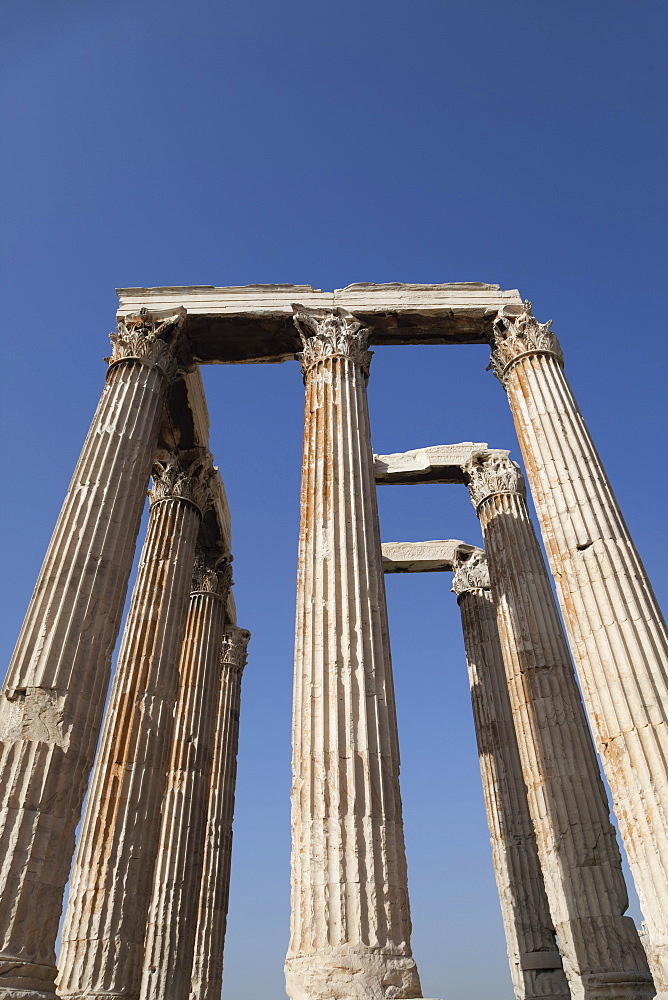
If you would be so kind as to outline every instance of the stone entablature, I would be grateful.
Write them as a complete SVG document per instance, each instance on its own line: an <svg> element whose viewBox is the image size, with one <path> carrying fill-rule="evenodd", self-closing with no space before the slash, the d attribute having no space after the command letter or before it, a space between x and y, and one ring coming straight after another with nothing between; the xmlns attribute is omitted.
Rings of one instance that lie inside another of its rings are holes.
<svg viewBox="0 0 668 1000"><path fill-rule="evenodd" d="M518 290L503 291L498 285L472 282L439 284L359 283L332 292L322 291L309 285L256 285L231 287L196 286L118 289L120 322L146 308L155 317L168 317L180 308L187 311L185 330L194 358L201 363L282 362L296 357L302 347L293 320L293 303L297 302L309 310L333 312L342 309L354 315L362 325L370 327L370 345L473 343L492 343L495 319L500 315L512 318L522 314L523 304Z"/></svg>
<svg viewBox="0 0 668 1000"><path fill-rule="evenodd" d="M450 484L465 483L466 477L463 468L472 455L488 448L486 443L463 442L457 444L432 446L407 452L384 455L374 455L374 473L377 484L402 485L425 483L442 484Z"/></svg>
<svg viewBox="0 0 668 1000"><path fill-rule="evenodd" d="M458 547L466 545L459 540L448 540L431 540L419 542L394 542L382 543L383 569L385 573L395 573L436 572L449 571L453 569Z"/></svg>

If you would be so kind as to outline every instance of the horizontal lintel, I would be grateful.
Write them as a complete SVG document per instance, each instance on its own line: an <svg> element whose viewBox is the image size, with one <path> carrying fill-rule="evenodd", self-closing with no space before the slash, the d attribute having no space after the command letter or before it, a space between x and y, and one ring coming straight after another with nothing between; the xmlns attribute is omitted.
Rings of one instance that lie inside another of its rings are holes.
<svg viewBox="0 0 668 1000"><path fill-rule="evenodd" d="M432 446L401 453L374 456L374 471L376 483L380 485L445 484L462 484L466 482L463 467L474 453L489 449L486 443L462 442L457 444Z"/></svg>
<svg viewBox="0 0 668 1000"><path fill-rule="evenodd" d="M458 548L467 544L460 540L450 539L448 540L434 540L418 542L392 542L382 543L383 567L385 573L447 572L453 570L455 554Z"/></svg>
<svg viewBox="0 0 668 1000"><path fill-rule="evenodd" d="M492 338L492 325L497 315L520 315L523 302L517 290L504 291L497 285L472 282L443 284L359 283L331 292L322 291L307 285L257 285L230 287L198 286L118 289L120 320L145 308L151 313L186 309L186 331L196 360L201 363L264 363L281 362L295 357L302 347L292 319L294 302L312 309L344 308L370 327L370 345L437 344L489 344Z"/></svg>

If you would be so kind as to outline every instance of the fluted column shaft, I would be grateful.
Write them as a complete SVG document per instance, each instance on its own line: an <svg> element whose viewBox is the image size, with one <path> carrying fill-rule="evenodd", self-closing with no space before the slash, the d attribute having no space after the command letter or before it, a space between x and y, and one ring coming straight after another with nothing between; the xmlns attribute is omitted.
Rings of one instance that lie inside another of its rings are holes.
<svg viewBox="0 0 668 1000"><path fill-rule="evenodd" d="M490 833L494 869L500 900L512 980L517 1000L570 1000L571 996L563 970L547 900L513 720L496 617L496 609L492 599L484 550L462 546L456 553L454 589L460 607L487 820Z"/></svg>
<svg viewBox="0 0 668 1000"><path fill-rule="evenodd" d="M74 836L95 751L109 679L111 657L118 631L167 388L177 366L163 337L174 336L178 318L157 325L146 316L113 334L114 353L102 394L61 511L23 625L0 698L0 998L53 996L56 935L74 847Z"/></svg>
<svg viewBox="0 0 668 1000"><path fill-rule="evenodd" d="M287 991L291 999L420 997L420 984L410 948L410 920L399 783L399 755L377 507L366 393L367 333L355 319L341 310L318 314L299 308L295 317L302 337L306 393L298 574L293 731L292 854L292 906L291 937L286 966Z"/></svg>
<svg viewBox="0 0 668 1000"><path fill-rule="evenodd" d="M250 633L235 626L227 625L221 651L221 672L217 706L217 723L209 791L202 877L198 898L198 913L190 989L191 1000L220 1000L222 986L223 958L229 895L232 842L232 827L236 782L241 680Z"/></svg>
<svg viewBox="0 0 668 1000"><path fill-rule="evenodd" d="M634 921L624 915L628 902L614 830L610 822L608 805L564 635L540 549L527 510L521 473L505 452L485 451L473 457L466 467L471 495L482 526L517 738L549 904L573 998L641 998L655 995Z"/></svg>
<svg viewBox="0 0 668 1000"><path fill-rule="evenodd" d="M140 998L145 1000L187 1000L189 995L202 867L209 785L216 723L216 711L221 668L220 661L225 622L225 602L230 580L229 564L220 568L203 558L197 558L179 666L179 687L176 703L173 732L151 902L149 907Z"/></svg>
<svg viewBox="0 0 668 1000"><path fill-rule="evenodd" d="M527 303L522 318L497 322L493 364L508 396L526 469L596 744L612 794L614 808L640 900L649 938L648 952L658 991L668 998L668 637L664 621L644 568L631 539L603 467L563 371L561 349L548 324L537 324Z"/></svg>
<svg viewBox="0 0 668 1000"><path fill-rule="evenodd" d="M175 462L156 470L149 522L123 638L73 868L59 964L58 995L69 998L138 997L143 957L145 930L160 828L160 820L178 679L178 668L200 520L199 494L192 486L197 477Z"/></svg>

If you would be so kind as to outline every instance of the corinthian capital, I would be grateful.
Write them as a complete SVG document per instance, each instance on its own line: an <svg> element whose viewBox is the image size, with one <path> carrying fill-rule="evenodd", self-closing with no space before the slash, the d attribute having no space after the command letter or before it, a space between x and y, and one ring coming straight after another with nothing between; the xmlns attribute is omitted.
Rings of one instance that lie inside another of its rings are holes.
<svg viewBox="0 0 668 1000"><path fill-rule="evenodd" d="M526 494L524 478L518 464L509 459L509 450L487 449L473 454L463 467L469 492L473 505L477 510L488 497L499 494L520 494L523 498Z"/></svg>
<svg viewBox="0 0 668 1000"><path fill-rule="evenodd" d="M212 558L199 554L196 559L193 570L192 587L192 593L209 593L225 600L232 583L232 573L231 558Z"/></svg>
<svg viewBox="0 0 668 1000"><path fill-rule="evenodd" d="M532 302L525 300L523 313L515 318L499 316L494 325L494 340L489 368L505 386L507 373L511 366L521 357L533 354L551 354L563 365L563 355L557 337L551 330L551 320L544 324L539 323L532 314Z"/></svg>
<svg viewBox="0 0 668 1000"><path fill-rule="evenodd" d="M188 454L173 455L165 462L156 462L152 470L153 486L148 495L151 504L170 499L180 499L185 500L197 507L202 514L211 506L212 498L209 482L216 472L211 463L211 455L199 456L193 460Z"/></svg>
<svg viewBox="0 0 668 1000"><path fill-rule="evenodd" d="M170 380L177 375L184 359L180 357L180 334L184 324L186 313L185 308L165 316L150 312L144 307L138 315L125 317L118 325L117 330L109 335L112 347L112 356L106 359L110 365L125 359L138 359L149 365L158 367Z"/></svg>
<svg viewBox="0 0 668 1000"><path fill-rule="evenodd" d="M490 590L489 574L486 553L482 548L466 545L459 545L455 551L453 561L454 576L452 590L458 597L464 593L479 590Z"/></svg>
<svg viewBox="0 0 668 1000"><path fill-rule="evenodd" d="M227 625L225 631L221 651L221 663L236 672L241 673L246 665L247 657L247 646L250 639L250 632L232 625Z"/></svg>
<svg viewBox="0 0 668 1000"><path fill-rule="evenodd" d="M370 360L373 353L366 349L370 331L352 314L341 308L330 310L312 310L297 304L293 304L294 321L302 342L303 350L298 356L305 376L312 366L329 357L343 357L352 360L368 378Z"/></svg>

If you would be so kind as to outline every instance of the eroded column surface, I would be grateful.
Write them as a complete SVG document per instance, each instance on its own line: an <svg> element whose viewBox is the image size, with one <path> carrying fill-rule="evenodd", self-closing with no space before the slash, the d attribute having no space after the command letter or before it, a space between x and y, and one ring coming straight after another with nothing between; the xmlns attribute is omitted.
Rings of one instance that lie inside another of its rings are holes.
<svg viewBox="0 0 668 1000"><path fill-rule="evenodd" d="M304 348L301 356L306 392L298 578L293 729L292 856L292 904L291 937L286 966L287 991L292 1000L420 997L420 983L410 947L410 920L399 782L399 755L380 540L366 393L369 359L368 332L346 311L316 312L297 307L295 317Z"/></svg>
<svg viewBox="0 0 668 1000"><path fill-rule="evenodd" d="M74 846L74 836L95 751L109 679L111 657L118 631L167 388L178 371L174 351L182 318L181 314L159 321L146 314L122 324L111 337L113 350L107 380L60 514L23 625L0 698L0 998L54 996L55 942Z"/></svg>
<svg viewBox="0 0 668 1000"><path fill-rule="evenodd" d="M151 893L178 682L178 667L192 577L201 512L209 502L208 479L212 471L208 459L188 455L155 466L148 527L125 629L73 868L59 964L58 995L69 998L138 997L142 967L147 914Z"/></svg>
<svg viewBox="0 0 668 1000"><path fill-rule="evenodd" d="M668 639L664 620L598 455L565 376L561 348L549 325L537 323L527 302L524 313L518 320L500 319L496 324L492 366L507 392L547 552L579 676L593 734L613 796L613 804L642 907L650 943L648 951L659 993L668 995Z"/></svg>
<svg viewBox="0 0 668 1000"><path fill-rule="evenodd" d="M241 679L246 660L250 632L232 625L226 625L220 656L221 671L217 707L216 734L209 792L202 877L198 898L197 926L190 989L191 1000L220 1000L223 970L223 955L229 895L232 842L232 833L237 765Z"/></svg>
<svg viewBox="0 0 668 1000"><path fill-rule="evenodd" d="M563 970L545 889L514 726L496 618L496 609L492 599L486 557L483 550L461 545L455 552L453 588L460 607L482 781L495 875L501 906L512 980L517 1000L547 999L570 1000L571 996Z"/></svg>
<svg viewBox="0 0 668 1000"><path fill-rule="evenodd" d="M217 718L216 714L221 668L220 660L225 624L225 604L231 581L231 566L228 560L200 556L196 559L179 668L179 683L162 816L151 903L149 907L141 991L141 1000L187 1000L189 995L202 869L209 786Z"/></svg>
<svg viewBox="0 0 668 1000"><path fill-rule="evenodd" d="M516 733L547 896L573 998L647 999L655 994L634 921L624 916L628 903L618 847L568 649L540 549L526 507L522 473L506 452L489 450L475 454L465 467L471 497L481 522Z"/></svg>

